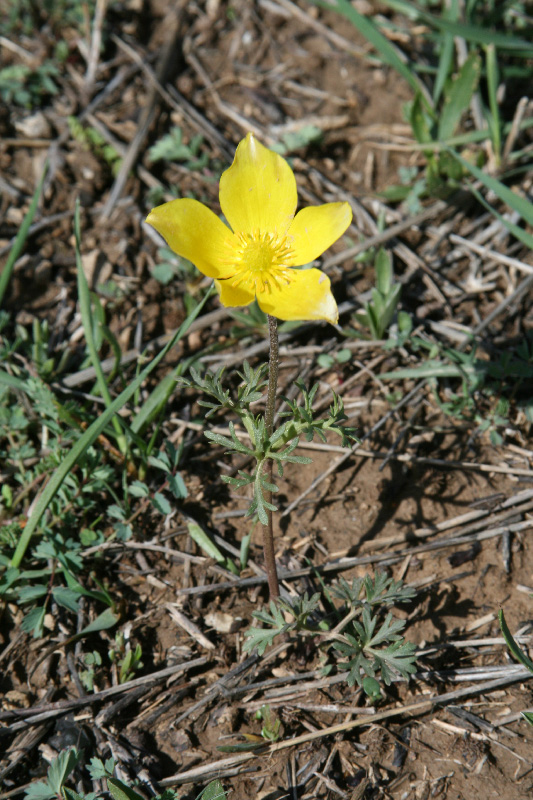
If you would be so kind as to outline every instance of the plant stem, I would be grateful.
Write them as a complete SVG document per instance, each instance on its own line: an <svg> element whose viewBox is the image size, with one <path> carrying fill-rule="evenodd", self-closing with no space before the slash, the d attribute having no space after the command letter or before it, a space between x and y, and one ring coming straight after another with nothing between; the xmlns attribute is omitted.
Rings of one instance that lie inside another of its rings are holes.
<svg viewBox="0 0 533 800"><path fill-rule="evenodd" d="M270 344L269 361L269 375L265 419L266 430L268 437L272 435L273 429L279 366L279 349L277 323L277 318L268 315ZM275 559L273 528L273 511L267 510L268 522L263 528L263 537L264 559L268 580L270 599L274 600L279 597L279 584ZM268 463L269 483L273 482L273 462L270 458ZM269 492L269 503L272 504L272 493Z"/></svg>

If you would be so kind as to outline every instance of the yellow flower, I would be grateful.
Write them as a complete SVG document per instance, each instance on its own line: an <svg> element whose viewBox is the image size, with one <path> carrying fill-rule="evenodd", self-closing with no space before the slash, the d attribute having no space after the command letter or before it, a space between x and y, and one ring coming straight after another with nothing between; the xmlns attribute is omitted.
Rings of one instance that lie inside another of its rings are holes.
<svg viewBox="0 0 533 800"><path fill-rule="evenodd" d="M229 307L246 306L256 298L262 311L283 320L308 320L323 319L335 324L338 320L338 309L330 288L330 280L323 272L314 268L303 270L291 269L314 261L343 234L351 222L352 212L348 203L340 202L305 208L296 214L297 192L295 177L287 162L281 156L263 147L250 132L238 145L233 164L221 176L219 194L221 209L230 226L231 230L206 206L193 199L178 199L156 207L146 219L163 237L174 252L192 262L204 275L214 278L223 305Z"/></svg>

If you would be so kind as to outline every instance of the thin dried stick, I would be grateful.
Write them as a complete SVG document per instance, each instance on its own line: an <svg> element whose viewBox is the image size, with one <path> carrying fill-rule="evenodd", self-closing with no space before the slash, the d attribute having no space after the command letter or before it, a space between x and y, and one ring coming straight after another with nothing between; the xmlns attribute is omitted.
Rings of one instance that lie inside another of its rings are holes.
<svg viewBox="0 0 533 800"><path fill-rule="evenodd" d="M107 0L97 0L95 10L91 40L90 45L87 69L85 77L85 94L89 95L95 80L100 54L102 35L102 28L107 7Z"/></svg>

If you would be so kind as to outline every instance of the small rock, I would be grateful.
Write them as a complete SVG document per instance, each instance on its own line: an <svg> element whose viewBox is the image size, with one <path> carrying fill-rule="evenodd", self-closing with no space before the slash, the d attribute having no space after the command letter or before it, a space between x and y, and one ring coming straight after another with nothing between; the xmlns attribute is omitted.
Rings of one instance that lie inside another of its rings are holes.
<svg viewBox="0 0 533 800"><path fill-rule="evenodd" d="M192 331L188 336L188 345L190 349L194 351L200 349L202 342L202 337L200 331Z"/></svg>
<svg viewBox="0 0 533 800"><path fill-rule="evenodd" d="M15 689L6 692L4 696L4 702L3 709L8 710L20 708L29 708L31 704L30 698L28 693Z"/></svg>
<svg viewBox="0 0 533 800"><path fill-rule="evenodd" d="M42 112L36 112L36 113L16 121L14 123L16 131L22 136L29 139L34 139L43 138L48 139L51 135L51 129L47 119Z"/></svg>
<svg viewBox="0 0 533 800"><path fill-rule="evenodd" d="M206 615L205 621L208 626L221 633L232 633L236 631L241 627L242 619L220 611L216 611Z"/></svg>

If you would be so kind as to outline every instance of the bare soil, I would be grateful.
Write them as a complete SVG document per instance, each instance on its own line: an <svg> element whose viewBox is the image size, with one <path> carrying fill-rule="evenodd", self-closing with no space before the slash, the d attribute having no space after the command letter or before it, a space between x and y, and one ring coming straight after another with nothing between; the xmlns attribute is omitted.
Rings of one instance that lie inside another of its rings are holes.
<svg viewBox="0 0 533 800"><path fill-rule="evenodd" d="M102 634L82 650L59 644L76 630L51 619L45 639L35 641L18 631L22 612L15 605L4 606L1 645L3 712L53 711L22 726L16 714L2 716L4 799L46 771L47 760L72 743L104 758L112 754L148 798L153 786L176 785L184 798L194 798L210 777L220 777L231 798L369 798L469 800L479 796L516 800L531 794L533 734L518 712L533 705L528 676L509 681L514 667L500 638L497 611L503 606L511 631L531 632L533 571L530 552L531 428L517 401L532 387L499 387L511 401L502 444L496 447L474 419L445 416L439 407L461 384L424 385L407 404L390 413L416 381L382 381L379 374L418 363L413 351L340 336L333 328L320 325L293 330L282 352L281 391L287 393L298 374L321 383L317 402L327 404L331 387L340 393L361 438L385 418L359 449L308 492L309 487L341 456L336 439L312 453L312 466L289 468L280 484L279 511L301 498L292 511L280 519L276 542L280 567L289 571L331 565L325 581L342 574L347 580L379 567L417 587L417 600L398 613L407 620L406 636L419 647L418 675L408 683L394 683L374 709L359 689L321 677L318 650L290 643L247 663L241 646L253 611L268 602L265 582L227 587L228 577L209 560L185 564L148 548L103 551L94 568L105 574L123 604L123 628L131 644L142 644L144 677L176 665L175 674L96 702L84 696L73 678L85 651L107 648L115 633ZM174 331L185 318L184 294L202 292L202 281L179 277L165 286L151 276L158 257L155 239L143 223L154 187L190 192L218 211L217 176L248 129L270 144L307 123L322 128L322 139L291 152L302 204L348 199L354 207L354 224L333 254L375 234L380 210L389 226L406 218L405 211L384 207L378 193L398 180L398 167L423 164L422 156L407 146L410 135L401 111L411 92L393 71L364 57L369 46L345 20L300 1L176 3L128 0L107 10L95 80L87 84L87 38L74 28L60 31L70 48L56 95L49 97L39 113L46 124L35 138L21 125L31 114L15 105L0 111L0 251L4 260L48 156L50 165L38 222L16 267L6 306L28 331L35 318L48 321L58 344L69 341L69 360L57 383L90 393L92 384L77 378L81 357L72 223L75 198L82 204L83 264L124 354ZM473 239L491 223L483 209L465 196L445 206L428 199L434 214L387 241L403 290L402 305L424 338L443 337L447 347L463 343L452 334L474 329L508 298L524 278L520 271L460 249L449 239L453 232ZM145 511L136 521L135 540L203 556L187 536L187 520L196 519L237 549L251 523L240 515L246 500L217 479L221 469L237 469L219 450L211 450L191 424L200 412L191 393L175 390L162 431L176 442L185 436L189 445L183 473L190 496L169 520ZM182 357L217 344L218 364L239 365L261 332L234 339L235 322L226 314L192 332L158 371L158 380ZM489 361L497 343L501 351L532 335L531 287L502 311L481 335L480 354ZM344 258L329 268L344 328L357 328L352 312L375 280L372 265ZM208 164L196 172L179 163L149 161L148 148L177 124L186 143L201 133ZM263 755L223 754L216 749L261 734L255 711L265 702L282 718L281 747ZM100 148L78 140L68 130L72 114L132 160L120 186ZM37 63L52 54L57 31L41 23L30 36L18 32L12 39ZM500 231L486 246L531 265L531 256ZM353 360L327 369L318 367L315 356L347 345L353 346ZM244 579L261 574L260 534L256 530ZM312 572L284 584L292 592L316 591L319 578ZM191 635L172 618L167 603L176 604L196 627ZM497 395L479 398L481 417L494 413ZM117 677L108 669L94 688L109 689ZM229 616L232 632L220 632L214 614ZM4 48L1 65L18 62L17 50ZM485 510L476 527L462 515ZM135 376L135 360L124 363L125 376ZM503 503L518 498L506 513Z"/></svg>

